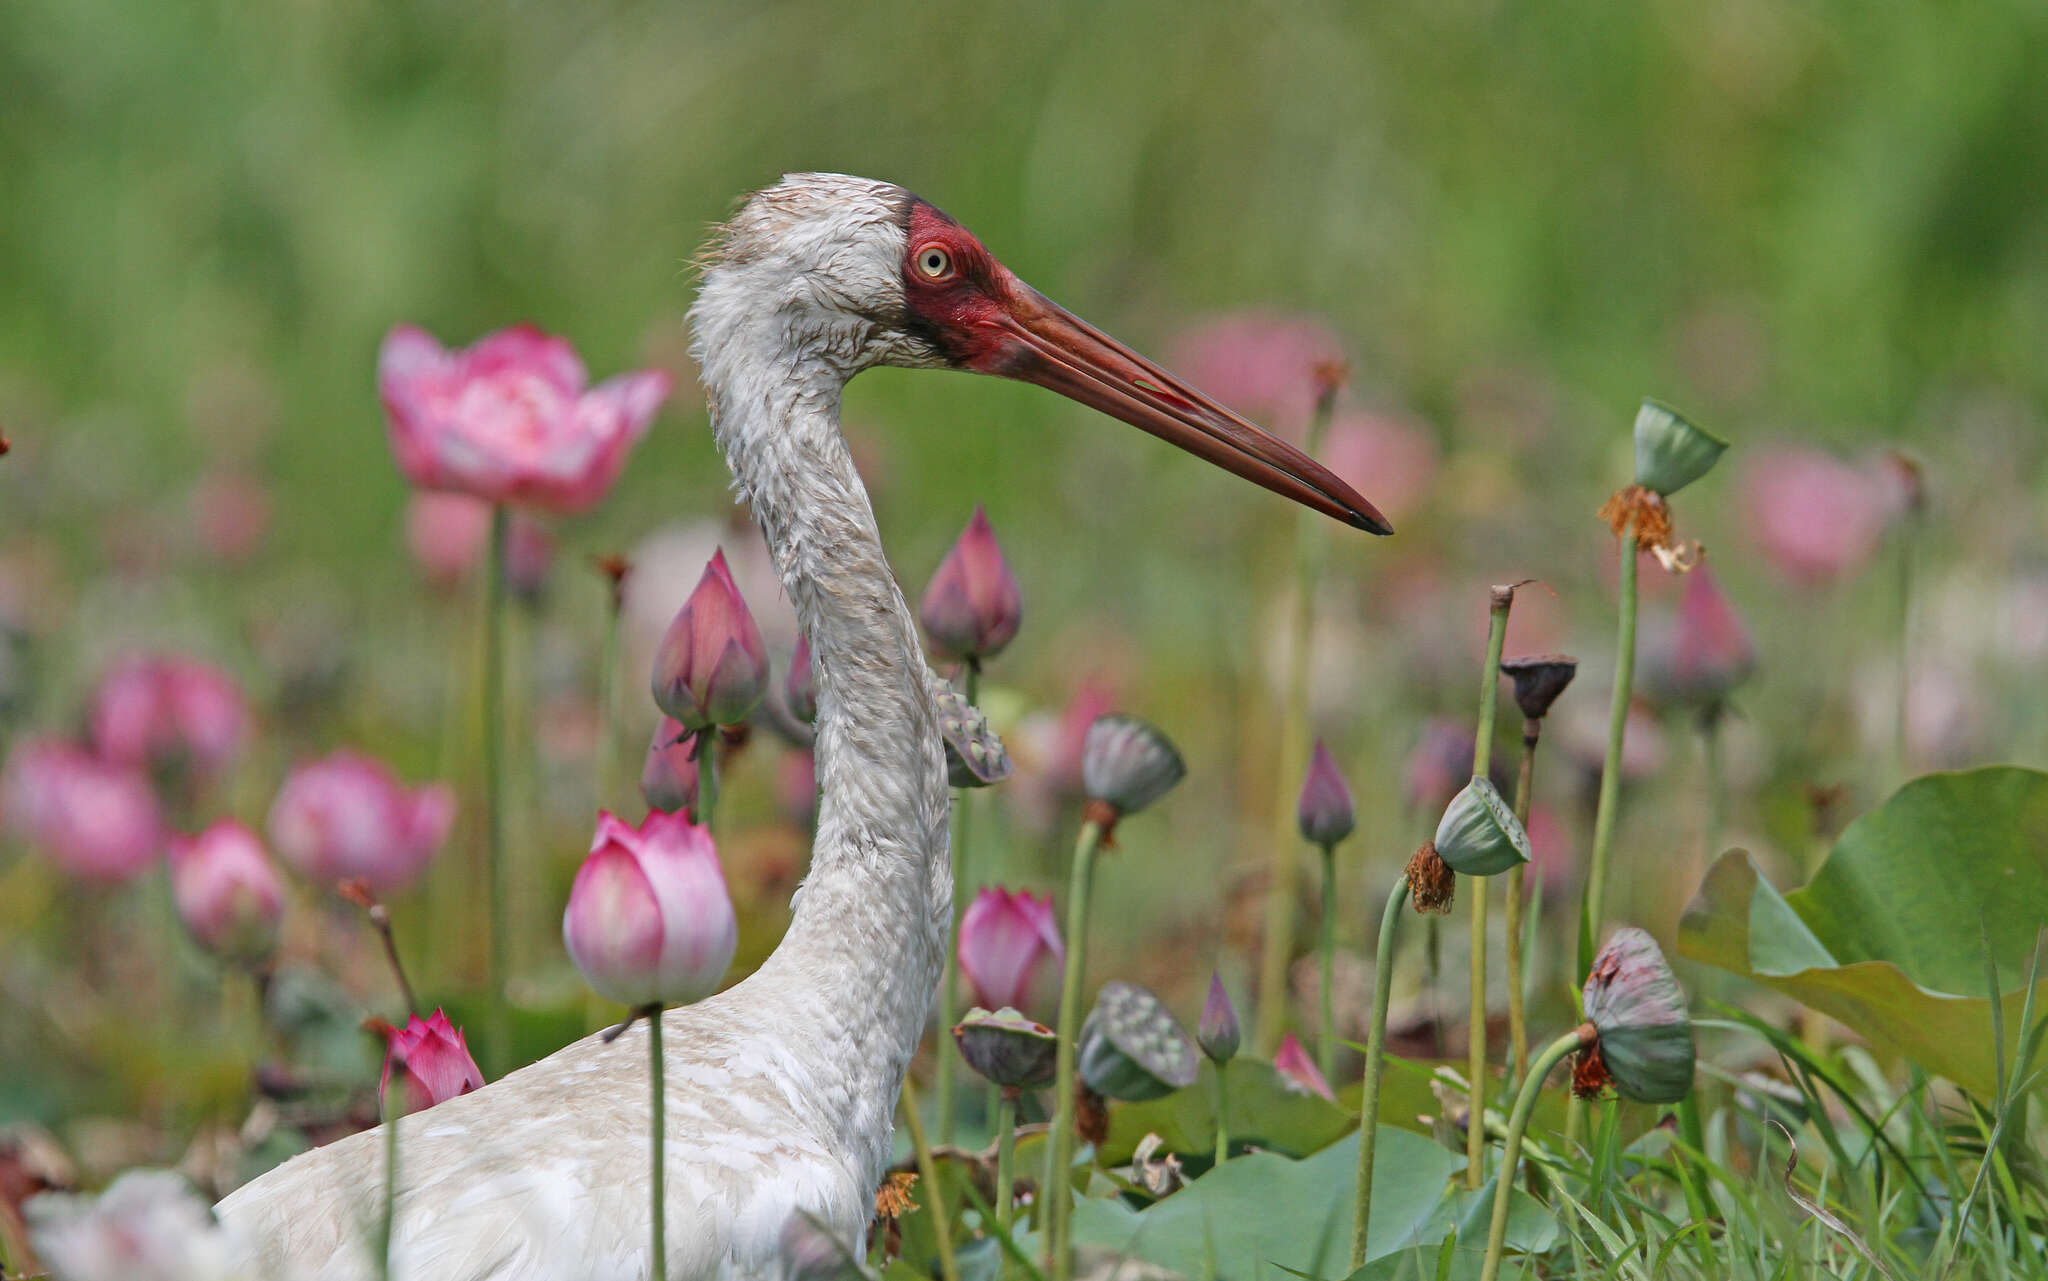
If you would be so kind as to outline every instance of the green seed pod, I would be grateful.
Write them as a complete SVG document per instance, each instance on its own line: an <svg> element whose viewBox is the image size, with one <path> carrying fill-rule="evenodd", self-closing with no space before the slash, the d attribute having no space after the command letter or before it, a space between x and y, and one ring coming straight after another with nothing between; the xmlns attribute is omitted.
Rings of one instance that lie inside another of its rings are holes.
<svg viewBox="0 0 2048 1281"><path fill-rule="evenodd" d="M980 788L1002 781L1010 776L1013 766L1000 740L989 726L984 714L949 684L934 678L929 683L945 747L950 785L956 788Z"/></svg>
<svg viewBox="0 0 2048 1281"><path fill-rule="evenodd" d="M1130 1102L1150 1101L1195 1083L1197 1071L1196 1047L1172 1015L1152 993L1135 985L1114 981L1105 984L1080 1033L1077 1064L1082 1078L1092 1090L1107 1097Z"/></svg>
<svg viewBox="0 0 2048 1281"><path fill-rule="evenodd" d="M1185 767L1176 749L1161 731L1136 717L1113 713L1098 717L1089 727L1084 740L1083 781L1089 799L1107 804L1121 815L1134 814L1158 800L1185 776Z"/></svg>
<svg viewBox="0 0 2048 1281"><path fill-rule="evenodd" d="M1440 858L1455 872L1472 876L1492 876L1529 860L1532 854L1526 832L1494 785L1484 777L1475 777L1447 806L1432 841Z"/></svg>
<svg viewBox="0 0 2048 1281"><path fill-rule="evenodd" d="M1596 958L1583 990L1584 1015L1599 1033L1599 1055L1621 1096L1645 1103L1673 1103L1685 1097L1693 1086L1696 1051L1685 995L1654 940L1642 929L1630 927L1616 931Z"/></svg>
<svg viewBox="0 0 2048 1281"><path fill-rule="evenodd" d="M976 1006L951 1030L962 1057L975 1072L995 1085L1031 1089L1050 1085L1055 1077L1057 1037L1054 1031L1009 1007L993 1012Z"/></svg>
<svg viewBox="0 0 2048 1281"><path fill-rule="evenodd" d="M1669 407L1647 398L1642 404L1634 424L1635 482L1667 498L1707 473L1727 447L1727 443L1685 420Z"/></svg>

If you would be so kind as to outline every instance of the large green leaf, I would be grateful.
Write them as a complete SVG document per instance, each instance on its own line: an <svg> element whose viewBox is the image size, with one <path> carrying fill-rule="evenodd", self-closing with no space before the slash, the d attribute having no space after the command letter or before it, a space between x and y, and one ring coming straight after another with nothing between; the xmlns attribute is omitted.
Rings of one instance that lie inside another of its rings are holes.
<svg viewBox="0 0 2048 1281"><path fill-rule="evenodd" d="M1716 861L1681 921L1678 948L1683 954L1763 983L1839 1020L1872 1041L1976 1093L1992 1094L1997 1080L1987 956L1998 966L2007 1056L2016 1044L2030 960L2048 906L2048 773L2014 767L1993 767L1917 778L1845 830L1822 868L1805 888L1782 895L1763 879L1747 852L1733 849Z"/></svg>
<svg viewBox="0 0 2048 1281"><path fill-rule="evenodd" d="M1226 1065L1232 1150L1243 1144L1303 1157L1328 1146L1356 1125L1356 1115L1322 1097L1291 1086L1270 1063L1241 1057ZM1207 1154L1214 1147L1216 1080L1213 1067L1205 1062L1195 1085L1145 1103L1112 1105L1110 1132L1102 1147L1100 1160L1108 1166L1127 1162L1138 1143L1149 1133L1158 1133L1169 1152Z"/></svg>

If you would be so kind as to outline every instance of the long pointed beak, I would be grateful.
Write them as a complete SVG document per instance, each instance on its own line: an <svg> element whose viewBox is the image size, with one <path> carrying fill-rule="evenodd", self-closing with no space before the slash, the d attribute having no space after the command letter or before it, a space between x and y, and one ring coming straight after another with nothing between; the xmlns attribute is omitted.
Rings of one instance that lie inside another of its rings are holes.
<svg viewBox="0 0 2048 1281"><path fill-rule="evenodd" d="M1018 282L1010 303L994 323L1016 343L990 371L1041 385L1139 428L1265 488L1362 530L1383 535L1393 532L1386 518L1353 488L1308 455L1220 405L1155 364Z"/></svg>

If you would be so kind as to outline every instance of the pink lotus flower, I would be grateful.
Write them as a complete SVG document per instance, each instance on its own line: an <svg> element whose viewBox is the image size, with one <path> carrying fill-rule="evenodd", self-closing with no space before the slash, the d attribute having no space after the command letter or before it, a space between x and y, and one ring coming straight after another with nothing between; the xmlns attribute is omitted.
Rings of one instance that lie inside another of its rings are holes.
<svg viewBox="0 0 2048 1281"><path fill-rule="evenodd" d="M26 739L15 745L0 783L0 806L11 829L39 848L68 874L89 881L112 884L130 879L148 867L160 845L161 825L157 802L147 779L138 770L100 759L72 745L53 739Z"/></svg>
<svg viewBox="0 0 2048 1281"><path fill-rule="evenodd" d="M697 586L664 635L654 662L653 693L657 704L686 728L697 730L743 722L765 694L768 670L764 645L758 627L734 583L722 550L717 550Z"/></svg>
<svg viewBox="0 0 2048 1281"><path fill-rule="evenodd" d="M1315 745L1311 761L1297 803L1298 827L1307 841L1322 846L1334 845L1349 836L1355 827L1355 804L1351 790L1324 743L1319 738Z"/></svg>
<svg viewBox="0 0 2048 1281"><path fill-rule="evenodd" d="M563 938L569 954L591 987L606 998L634 1008L695 1002L714 992L730 965L737 943L736 917L711 835L685 817L656 811L635 830L608 813L601 813L589 855L574 879L563 920Z"/></svg>
<svg viewBox="0 0 2048 1281"><path fill-rule="evenodd" d="M453 585L467 575L482 559L490 537L491 504L463 493L434 491L415 491L408 500L405 516L407 546L427 580L441 586Z"/></svg>
<svg viewBox="0 0 2048 1281"><path fill-rule="evenodd" d="M640 778L640 789L644 801L651 809L669 813L694 812L698 793L698 763L694 756L697 746L688 739L681 725L672 718L664 716L659 721L651 738Z"/></svg>
<svg viewBox="0 0 2048 1281"><path fill-rule="evenodd" d="M1019 586L989 525L984 508L977 506L962 534L940 564L920 602L919 615L933 649L942 658L975 662L996 655L1015 637L1021 623L1021 596Z"/></svg>
<svg viewBox="0 0 2048 1281"><path fill-rule="evenodd" d="M1675 693L1688 701L1706 704L1718 703L1751 674L1757 655L1748 631L1704 563L1688 574L1677 608L1669 675Z"/></svg>
<svg viewBox="0 0 2048 1281"><path fill-rule="evenodd" d="M1284 1036L1275 1053L1274 1066L1289 1089L1297 1093L1313 1093L1334 1102L1336 1096L1315 1063L1294 1034L1289 1033Z"/></svg>
<svg viewBox="0 0 2048 1281"><path fill-rule="evenodd" d="M1385 414L1352 412L1340 415L1331 422L1319 459L1337 475L1361 490L1369 490L1383 514L1398 523L1404 515L1414 511L1426 496L1439 462L1436 442L1425 429L1402 419Z"/></svg>
<svg viewBox="0 0 2048 1281"><path fill-rule="evenodd" d="M446 840L456 814L453 792L441 783L407 789L383 763L353 751L342 750L294 769L278 792L268 816L268 832L277 853L309 879L323 883L360 879L381 895L410 884Z"/></svg>
<svg viewBox="0 0 2048 1281"><path fill-rule="evenodd" d="M1253 310L1220 316L1184 334L1175 344L1167 365L1184 373L1191 383L1237 411L1263 419L1277 432L1298 437L1308 421L1326 379L1325 370L1342 364L1346 345L1330 328L1314 318L1262 310Z"/></svg>
<svg viewBox="0 0 2048 1281"><path fill-rule="evenodd" d="M233 679L215 666L177 656L151 655L127 657L106 673L95 692L91 712L93 738L101 754L114 763L133 766L188 766L205 775L219 771L238 753L248 733L250 717L243 695Z"/></svg>
<svg viewBox="0 0 2048 1281"><path fill-rule="evenodd" d="M622 375L586 391L586 370L567 342L524 324L490 335L464 351L450 352L420 329L401 325L386 337L379 356L379 392L387 412L390 439L400 470L417 488L463 492L489 502L522 505L571 515L594 506L617 480L629 451L641 438L672 387L668 374L657 370Z"/></svg>
<svg viewBox="0 0 2048 1281"><path fill-rule="evenodd" d="M394 1114L411 1114L484 1086L484 1076L468 1050L463 1032L452 1025L440 1008L425 1018L412 1014L403 1028L385 1028L387 1047L379 1093L380 1102L384 1101L395 1071L403 1074L404 1100L388 1106Z"/></svg>
<svg viewBox="0 0 2048 1281"><path fill-rule="evenodd" d="M173 895L181 919L202 947L226 960L254 965L268 956L275 945L284 910L283 886L255 834L239 822L223 819L196 836L172 836L167 854Z"/></svg>
<svg viewBox="0 0 2048 1281"><path fill-rule="evenodd" d="M973 991L975 1004L994 1011L1009 1007L1034 1018L1046 1019L1055 1014L1064 962L1064 946L1057 926L1051 897L990 887L979 890L963 915L959 931L957 953L960 969Z"/></svg>
<svg viewBox="0 0 2048 1281"><path fill-rule="evenodd" d="M1797 583L1815 585L1856 570L1874 553L1896 503L1896 484L1875 469L1846 462L1822 452L1800 447L1776 447L1752 452L1742 474L1742 502L1751 536L1778 569Z"/></svg>

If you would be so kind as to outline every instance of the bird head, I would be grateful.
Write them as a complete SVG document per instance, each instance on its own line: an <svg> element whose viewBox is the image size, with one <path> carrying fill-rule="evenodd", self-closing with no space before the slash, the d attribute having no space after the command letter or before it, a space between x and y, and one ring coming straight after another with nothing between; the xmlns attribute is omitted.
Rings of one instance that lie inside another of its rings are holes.
<svg viewBox="0 0 2048 1281"><path fill-rule="evenodd" d="M874 365L956 369L1032 382L1140 428L1243 478L1360 529L1386 535L1392 527L1356 490L1297 448L1273 436L1051 301L1000 263L972 233L930 203L892 184L834 174L794 174L749 198L703 254L704 284L692 313L699 355L711 376L723 348L750 340L798 350L842 378Z"/></svg>

